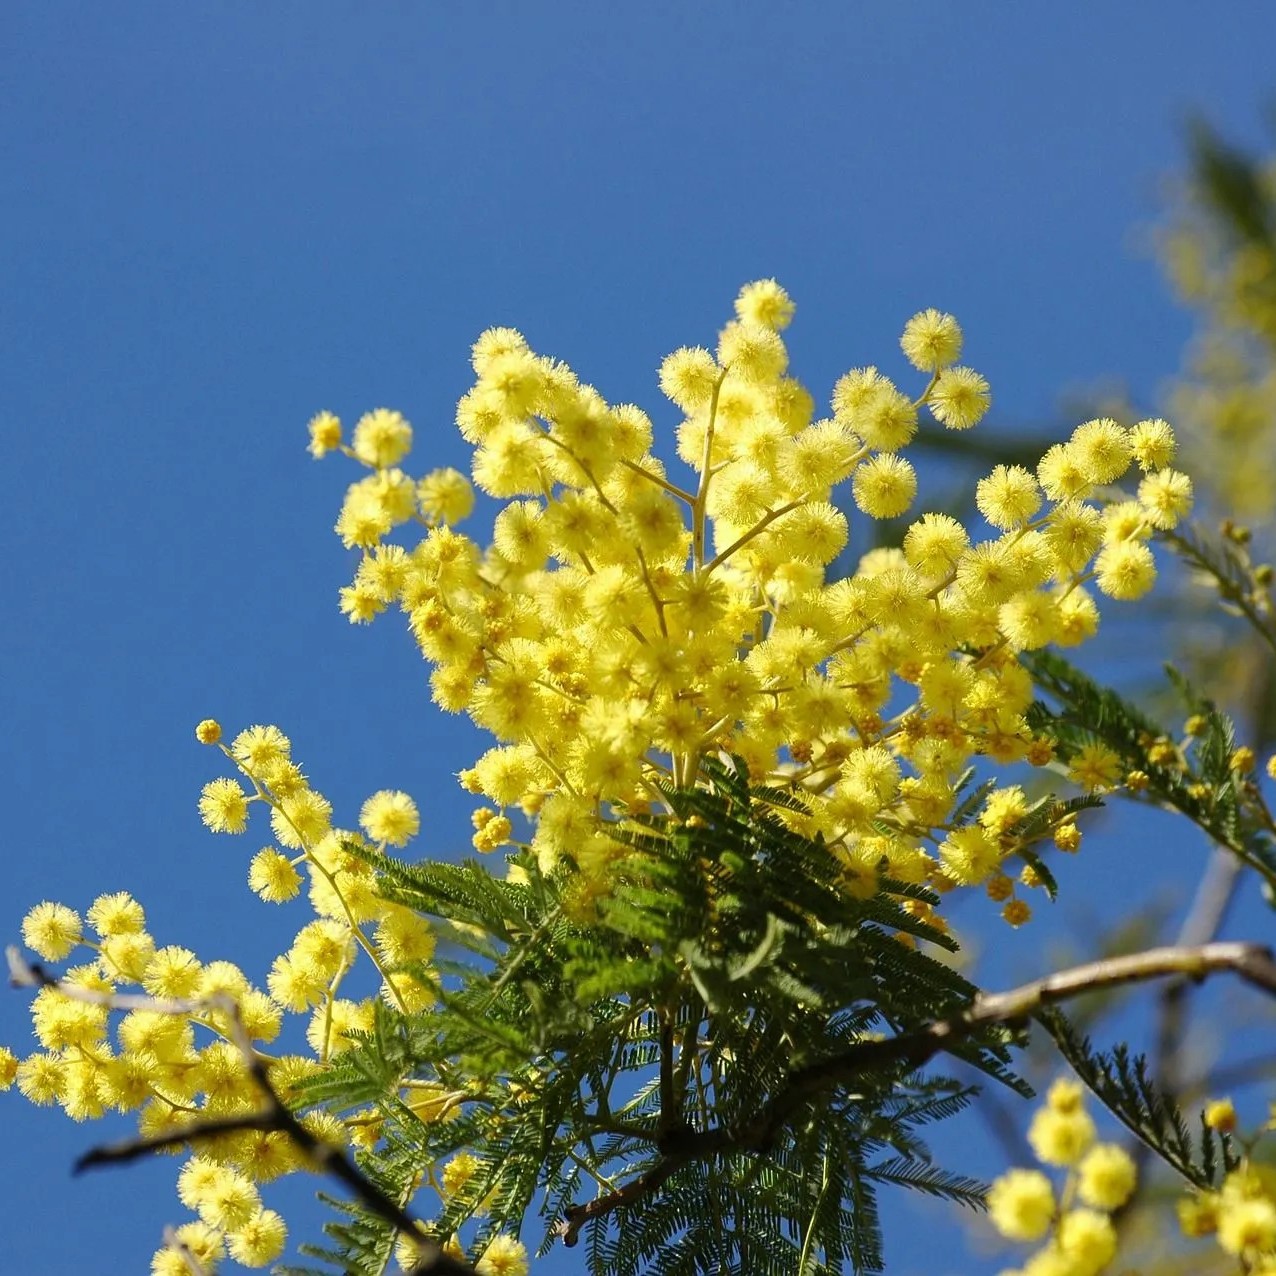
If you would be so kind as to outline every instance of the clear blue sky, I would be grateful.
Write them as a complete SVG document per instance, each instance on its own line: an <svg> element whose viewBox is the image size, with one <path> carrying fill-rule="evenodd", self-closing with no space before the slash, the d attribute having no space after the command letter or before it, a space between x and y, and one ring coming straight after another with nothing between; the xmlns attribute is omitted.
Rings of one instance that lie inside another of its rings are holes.
<svg viewBox="0 0 1276 1276"><path fill-rule="evenodd" d="M1062 389L1118 374L1146 404L1176 367L1188 329L1140 245L1163 175L1180 164L1181 123L1196 108L1240 140L1257 142L1276 16L1263 4L1068 6L806 4L592 5L10 3L0 18L0 214L3 229L0 520L9 621L0 630L7 869L0 935L15 940L25 908L45 897L84 907L98 892L128 887L146 904L157 939L236 959L258 980L292 931L243 885L255 839L214 839L200 828L194 802L215 761L190 735L197 719L280 723L347 825L371 790L401 786L428 810L429 852L454 855L468 840L467 806L449 776L479 750L478 736L432 710L421 661L394 620L356 631L336 611L336 592L352 568L330 528L350 469L304 455L304 424L313 411L399 407L417 427L416 465L466 464L450 411L467 382L467 344L489 323L518 324L540 350L566 358L614 401L657 403L654 368L674 345L711 340L743 280L775 274L800 303L791 341L797 371L821 394L850 365L892 358L902 321L926 304L955 311L967 329L969 358L992 380L1000 422L1035 427L1052 416ZM7 1272L143 1272L165 1221L180 1220L171 1162L70 1180L71 1158L102 1134L11 1096L1 1100L0 1240ZM900 1226L890 1238L893 1276L996 1270L983 1258L945 1260ZM24 995L0 996L0 1039L25 1050L29 1032ZM1020 969L1038 970L1040 938L1029 931L1000 940ZM315 1211L287 1209L298 1233L318 1234ZM1169 878L1194 866L1199 848L1172 852ZM557 1256L537 1271L580 1272L578 1258ZM308 1199L309 1182L280 1199Z"/></svg>

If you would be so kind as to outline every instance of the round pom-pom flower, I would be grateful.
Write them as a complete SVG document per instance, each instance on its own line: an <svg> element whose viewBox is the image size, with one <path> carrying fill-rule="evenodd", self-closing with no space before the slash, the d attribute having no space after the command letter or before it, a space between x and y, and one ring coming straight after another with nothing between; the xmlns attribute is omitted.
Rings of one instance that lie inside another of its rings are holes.
<svg viewBox="0 0 1276 1276"><path fill-rule="evenodd" d="M910 462L892 454L880 454L865 461L855 470L852 486L854 500L860 510L872 517L882 519L896 517L906 512L916 493L917 487L916 474Z"/></svg>
<svg viewBox="0 0 1276 1276"><path fill-rule="evenodd" d="M324 411L315 415L308 424L310 439L307 449L315 459L320 459L330 451L340 447L342 430L340 421L332 412Z"/></svg>
<svg viewBox="0 0 1276 1276"><path fill-rule="evenodd" d="M248 880L251 889L266 902L279 903L294 898L299 892L301 881L300 875L287 857L274 848L268 847L258 852L250 863Z"/></svg>
<svg viewBox="0 0 1276 1276"><path fill-rule="evenodd" d="M960 356L963 338L960 326L953 316L931 308L913 316L905 326L900 343L906 357L913 366L924 372L933 372L953 364Z"/></svg>
<svg viewBox="0 0 1276 1276"><path fill-rule="evenodd" d="M763 326L778 331L788 326L794 314L795 306L785 289L773 279L763 279L743 285L735 302L736 315L743 321Z"/></svg>
<svg viewBox="0 0 1276 1276"><path fill-rule="evenodd" d="M991 399L988 383L980 374L967 367L956 367L940 371L927 399L934 417L949 429L966 429L975 425L987 412Z"/></svg>
<svg viewBox="0 0 1276 1276"><path fill-rule="evenodd" d="M396 847L401 847L420 830L420 818L416 804L410 796L400 791L382 790L369 797L363 804L360 814L360 825L373 841L386 843Z"/></svg>
<svg viewBox="0 0 1276 1276"><path fill-rule="evenodd" d="M87 920L100 936L107 938L117 935L142 933L146 924L143 907L128 892L116 892L102 895L95 899L87 913Z"/></svg>
<svg viewBox="0 0 1276 1276"><path fill-rule="evenodd" d="M1012 1169L994 1181L988 1193L987 1200L990 1220L1001 1236L1020 1241L1035 1241L1044 1236L1049 1228L1055 1209L1054 1189L1046 1175L1037 1170Z"/></svg>
<svg viewBox="0 0 1276 1276"><path fill-rule="evenodd" d="M236 834L243 832L246 827L248 813L247 796L237 783L229 778L218 778L205 785L199 801L199 812L204 823L211 831Z"/></svg>
<svg viewBox="0 0 1276 1276"><path fill-rule="evenodd" d="M81 939L81 920L75 911L60 903L45 901L36 906L28 912L22 923L22 937L25 945L44 959L52 961L61 961L67 956Z"/></svg>
<svg viewBox="0 0 1276 1276"><path fill-rule="evenodd" d="M422 515L432 524L454 525L469 516L473 509L475 501L474 490L468 479L454 468L446 467L432 470L418 484L417 495Z"/></svg>
<svg viewBox="0 0 1276 1276"><path fill-rule="evenodd" d="M1121 541L1105 545L1095 563L1096 584L1105 595L1120 600L1132 600L1141 597L1151 589L1156 579L1156 568L1152 553L1144 544L1134 541Z"/></svg>
<svg viewBox="0 0 1276 1276"><path fill-rule="evenodd" d="M245 1223L228 1234L227 1240L230 1256L237 1262L249 1267L263 1267L277 1259L283 1251L287 1235L286 1226L281 1216L274 1210L262 1209Z"/></svg>
<svg viewBox="0 0 1276 1276"><path fill-rule="evenodd" d="M475 1267L480 1276L528 1276L529 1267L527 1249L512 1236L498 1235L492 1239Z"/></svg>
<svg viewBox="0 0 1276 1276"><path fill-rule="evenodd" d="M1146 473L1168 466L1175 456L1176 443L1173 431L1169 424L1161 419L1149 419L1138 422L1130 431L1130 443L1133 456Z"/></svg>
<svg viewBox="0 0 1276 1276"><path fill-rule="evenodd" d="M195 734L198 742L205 745L214 745L221 739L221 725L215 719L207 719L202 721L195 727Z"/></svg>
<svg viewBox="0 0 1276 1276"><path fill-rule="evenodd" d="M747 382L761 383L779 380L788 366L788 355L783 341L774 330L760 324L737 321L726 325L720 336L717 354L719 363L730 368Z"/></svg>
<svg viewBox="0 0 1276 1276"><path fill-rule="evenodd" d="M1145 477L1138 487L1138 501L1146 512L1149 521L1158 529L1171 529L1190 512L1193 502L1193 488L1191 479L1184 473L1171 469L1162 469Z"/></svg>
<svg viewBox="0 0 1276 1276"><path fill-rule="evenodd" d="M1096 1133L1093 1121L1083 1109L1065 1113L1047 1105L1037 1111L1029 1127L1028 1140L1039 1160L1047 1165L1066 1166L1075 1164L1093 1144Z"/></svg>
<svg viewBox="0 0 1276 1276"><path fill-rule="evenodd" d="M352 445L355 457L371 468L382 469L394 466L407 455L412 443L412 428L399 412L381 408L365 414L356 425Z"/></svg>
<svg viewBox="0 0 1276 1276"><path fill-rule="evenodd" d="M976 505L990 525L1005 532L1024 525L1040 508L1042 496L1035 478L1025 467L997 465L989 475L979 481L976 488Z"/></svg>
<svg viewBox="0 0 1276 1276"><path fill-rule="evenodd" d="M1078 1193L1085 1203L1099 1209L1110 1210L1118 1209L1129 1199L1136 1185L1137 1173L1134 1161L1124 1149L1114 1144L1098 1144L1085 1155L1078 1168Z"/></svg>

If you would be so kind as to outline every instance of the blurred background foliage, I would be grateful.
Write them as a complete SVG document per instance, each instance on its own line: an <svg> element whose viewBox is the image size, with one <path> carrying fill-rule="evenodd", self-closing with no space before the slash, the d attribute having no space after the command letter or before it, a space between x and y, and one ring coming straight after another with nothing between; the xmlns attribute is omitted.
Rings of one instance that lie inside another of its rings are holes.
<svg viewBox="0 0 1276 1276"><path fill-rule="evenodd" d="M1164 575L1173 584L1136 618L1107 617L1102 649L1104 673L1167 727L1181 729L1187 715L1181 699L1145 657L1155 649L1235 719L1238 738L1265 760L1276 744L1276 662L1273 651L1205 562L1228 557L1264 586L1254 601L1270 622L1272 561L1276 556L1276 140L1266 153L1248 153L1198 118L1185 131L1185 169L1166 180L1163 218L1146 238L1176 299L1194 315L1194 331L1175 376L1156 403L1135 403L1118 386L1070 395L1050 436L1088 416L1111 416L1126 423L1161 414L1172 422L1181 445L1178 462L1194 477L1194 538L1174 546L1182 561ZM1168 983L1154 998L1138 991L1097 994L1071 1007L1074 1023L1104 1045L1126 1039L1148 1056L1155 1077L1191 1114L1213 1097L1249 1098L1248 1111L1276 1112L1276 1052L1263 1039L1271 1008L1235 988L1199 990L1182 981ZM1137 951L1161 943L1202 943L1225 935L1245 884L1244 868L1232 854L1203 846L1202 870L1185 913L1150 867L1145 893L1115 925L1077 923L1052 939L1051 966ZM1123 1243L1114 1270L1156 1276L1236 1272L1236 1262L1210 1242L1180 1238L1172 1220L1185 1185L1132 1144L1141 1171L1139 1191L1118 1217ZM924 429L917 442L951 474L952 512L960 515L974 478L996 463L1036 465L1042 433L993 424L978 437ZM1031 1165L1022 1110L986 1090L975 1108L1010 1165ZM1040 1090L1060 1068L1055 1045L1037 1028L1020 1070ZM1255 1160L1276 1165L1270 1136L1256 1145ZM1154 841L1139 850L1155 865ZM1268 941L1246 924L1244 938Z"/></svg>

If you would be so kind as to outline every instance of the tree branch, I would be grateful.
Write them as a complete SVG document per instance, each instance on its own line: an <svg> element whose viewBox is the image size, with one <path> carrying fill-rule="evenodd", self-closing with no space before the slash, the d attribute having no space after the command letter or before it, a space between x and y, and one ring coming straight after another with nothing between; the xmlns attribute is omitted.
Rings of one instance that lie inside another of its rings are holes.
<svg viewBox="0 0 1276 1276"><path fill-rule="evenodd" d="M1260 944L1216 942L1197 946L1168 946L1106 959L1065 970L1000 993L981 994L961 1013L894 1037L861 1041L840 1054L794 1071L752 1120L741 1127L670 1134L661 1144L662 1159L617 1191L568 1210L556 1230L567 1246L575 1245L581 1228L588 1222L649 1196L688 1162L731 1152L766 1152L797 1111L817 1095L864 1076L903 1065L912 1071L985 1027L1024 1022L1048 1006L1090 992L1173 975L1196 981L1221 972L1230 972L1276 997L1276 960L1271 949Z"/></svg>

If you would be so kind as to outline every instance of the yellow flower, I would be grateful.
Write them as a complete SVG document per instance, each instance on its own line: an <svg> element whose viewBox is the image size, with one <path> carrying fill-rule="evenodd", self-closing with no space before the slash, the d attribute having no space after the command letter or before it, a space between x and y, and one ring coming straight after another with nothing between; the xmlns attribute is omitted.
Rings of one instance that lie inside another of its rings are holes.
<svg viewBox="0 0 1276 1276"><path fill-rule="evenodd" d="M1069 764L1069 776L1089 791L1095 791L1113 787L1118 784L1125 770L1119 755L1100 743L1095 742L1082 745Z"/></svg>
<svg viewBox="0 0 1276 1276"><path fill-rule="evenodd" d="M52 961L62 961L81 940L81 920L75 911L60 903L45 901L29 910L22 923L22 937L25 945L44 959Z"/></svg>
<svg viewBox="0 0 1276 1276"><path fill-rule="evenodd" d="M529 1268L527 1250L521 1243L512 1237L498 1235L492 1239L476 1265L477 1276L527 1276Z"/></svg>
<svg viewBox="0 0 1276 1276"><path fill-rule="evenodd" d="M90 907L86 915L88 923L104 938L117 935L141 933L144 929L145 918L142 906L125 891L98 896Z"/></svg>
<svg viewBox="0 0 1276 1276"><path fill-rule="evenodd" d="M332 412L323 411L312 417L308 424L310 439L307 449L315 459L320 459L328 452L340 447L342 430L340 420Z"/></svg>
<svg viewBox="0 0 1276 1276"><path fill-rule="evenodd" d="M778 331L787 327L793 317L795 306L788 294L774 279L764 279L745 284L736 299L734 308L739 319L745 322L761 325Z"/></svg>
<svg viewBox="0 0 1276 1276"><path fill-rule="evenodd" d="M289 859L275 848L267 847L259 851L250 862L248 879L250 888L266 902L279 903L293 898L299 893L301 881L300 875Z"/></svg>
<svg viewBox="0 0 1276 1276"><path fill-rule="evenodd" d="M458 471L450 467L435 469L421 479L417 487L417 497L422 515L432 524L455 524L469 516L473 509L475 500L473 488L468 479Z"/></svg>
<svg viewBox="0 0 1276 1276"><path fill-rule="evenodd" d="M1117 1241L1115 1229L1106 1214L1085 1208L1070 1210L1060 1219L1057 1236L1058 1247L1072 1263L1072 1270L1079 1276L1097 1273L1112 1260L1116 1253Z"/></svg>
<svg viewBox="0 0 1276 1276"><path fill-rule="evenodd" d="M1114 1144L1098 1144L1087 1153L1078 1166L1078 1193L1085 1203L1098 1209L1115 1210L1124 1205L1134 1191L1137 1173L1134 1161L1124 1149Z"/></svg>
<svg viewBox="0 0 1276 1276"><path fill-rule="evenodd" d="M1145 544L1126 540L1107 544L1100 553L1095 566L1097 585L1102 592L1115 599L1130 600L1141 597L1151 589L1156 579L1156 569L1152 554Z"/></svg>
<svg viewBox="0 0 1276 1276"><path fill-rule="evenodd" d="M279 1257L282 1253L286 1242L287 1230L283 1218L274 1210L262 1209L241 1226L228 1232L227 1245L231 1258L246 1267L264 1267Z"/></svg>
<svg viewBox="0 0 1276 1276"><path fill-rule="evenodd" d="M966 367L955 367L941 371L926 400L934 417L949 429L967 429L975 425L987 412L991 400L988 382L975 371Z"/></svg>
<svg viewBox="0 0 1276 1276"><path fill-rule="evenodd" d="M196 738L201 744L212 745L217 744L221 737L221 725L213 718L200 721L195 730Z"/></svg>
<svg viewBox="0 0 1276 1276"><path fill-rule="evenodd" d="M199 802L199 812L204 823L212 832L241 833L246 828L248 815L248 796L233 779L223 777L211 781L204 786Z"/></svg>
<svg viewBox="0 0 1276 1276"><path fill-rule="evenodd" d="M356 424L352 444L355 457L370 468L383 469L396 465L410 450L412 439L412 428L400 413L382 408L366 414Z"/></svg>
<svg viewBox="0 0 1276 1276"><path fill-rule="evenodd" d="M914 315L905 326L900 343L906 357L913 366L924 372L933 372L954 363L960 356L962 345L962 330L953 316L931 308Z"/></svg>
<svg viewBox="0 0 1276 1276"><path fill-rule="evenodd" d="M1028 1134L1028 1140L1039 1160L1048 1165L1066 1166L1075 1164L1094 1142L1096 1132L1092 1119L1082 1109L1066 1112L1047 1106L1038 1110L1031 1123Z"/></svg>
<svg viewBox="0 0 1276 1276"><path fill-rule="evenodd" d="M396 847L402 847L419 832L420 816L415 803L409 795L400 791L382 790L369 797L364 803L360 812L360 825L374 842L384 842Z"/></svg>
<svg viewBox="0 0 1276 1276"><path fill-rule="evenodd" d="M1045 1235L1054 1216L1055 1204L1053 1189L1047 1176L1038 1170L1013 1169L996 1179L989 1189L987 1200L990 1221L1001 1235L1013 1240L1036 1241Z"/></svg>
<svg viewBox="0 0 1276 1276"><path fill-rule="evenodd" d="M1221 1132L1231 1133L1236 1129L1237 1121L1237 1115L1231 1099L1212 1100L1207 1104L1203 1113L1203 1119L1206 1125Z"/></svg>
<svg viewBox="0 0 1276 1276"><path fill-rule="evenodd" d="M906 512L916 493L917 483L915 471L909 462L892 454L880 454L867 460L856 469L853 479L853 495L858 508L871 517L884 519L896 517Z"/></svg>

